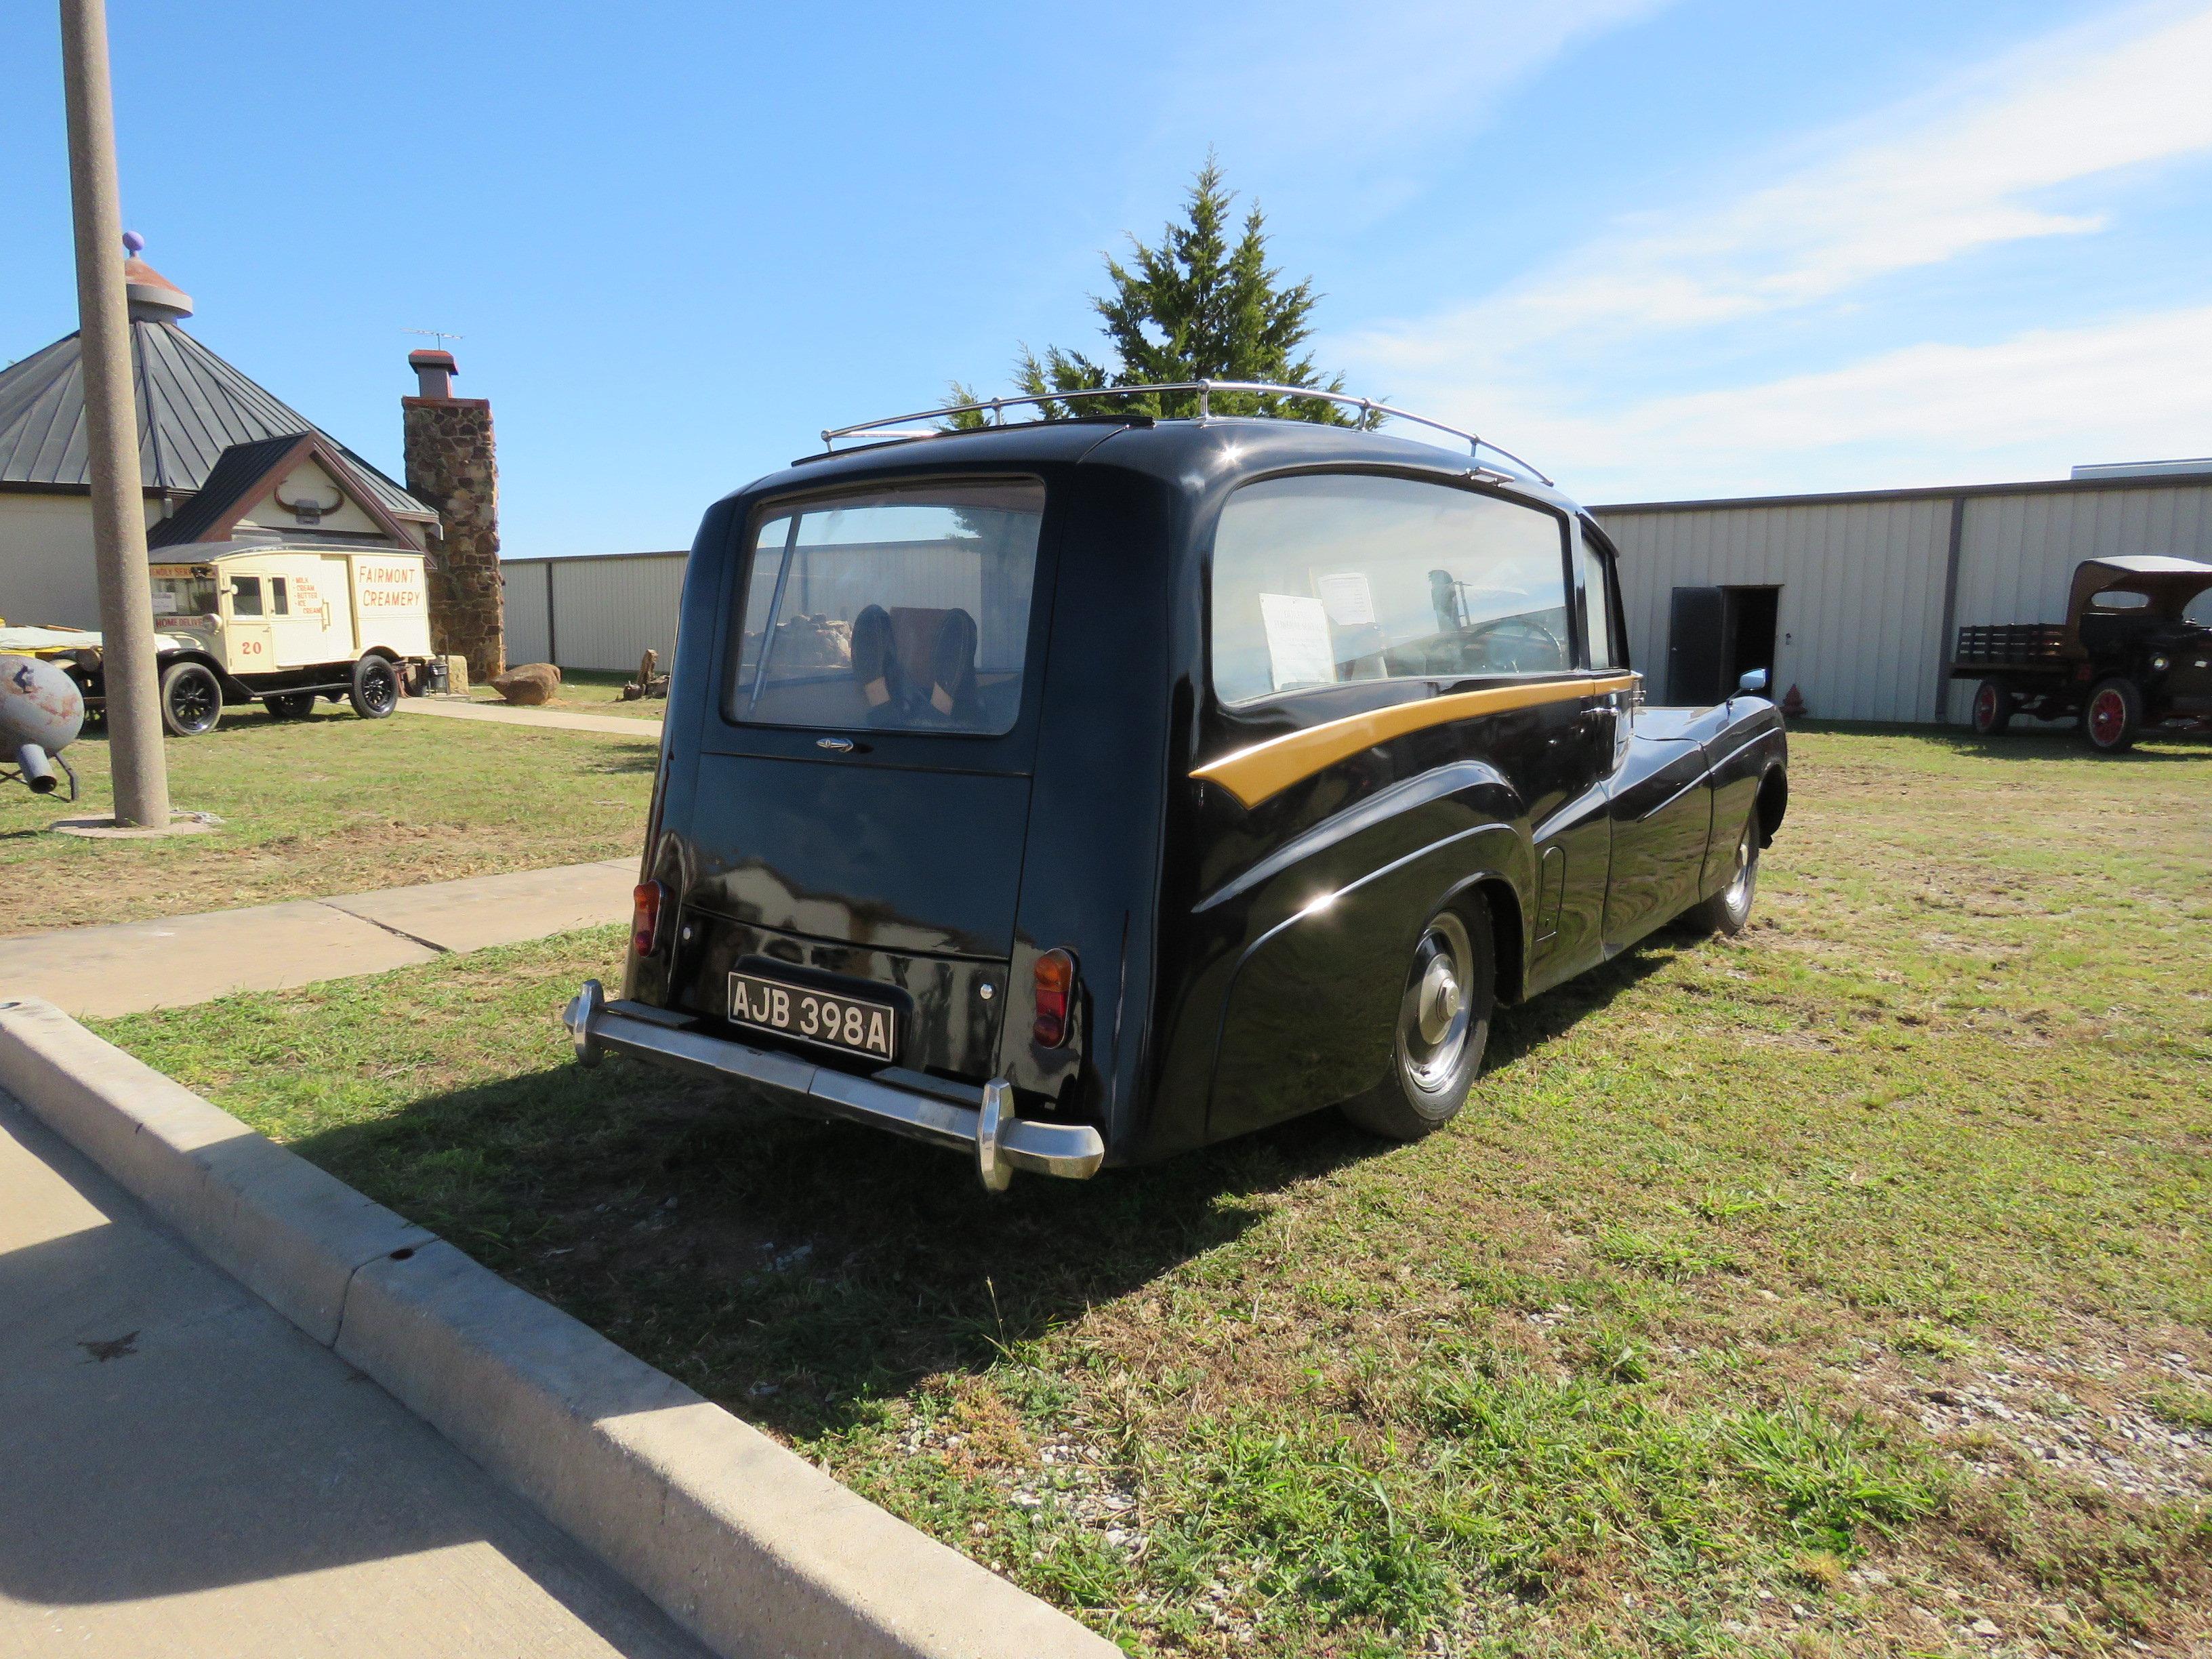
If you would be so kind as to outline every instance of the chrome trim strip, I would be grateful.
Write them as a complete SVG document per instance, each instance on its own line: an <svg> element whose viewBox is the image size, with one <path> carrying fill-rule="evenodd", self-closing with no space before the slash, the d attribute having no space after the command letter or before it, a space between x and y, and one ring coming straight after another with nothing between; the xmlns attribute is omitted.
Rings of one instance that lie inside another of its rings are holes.
<svg viewBox="0 0 2212 1659"><path fill-rule="evenodd" d="M1742 743L1709 767L1709 775L1719 772L1743 753L1761 744L1771 735L1771 732L1761 732Z"/></svg>
<svg viewBox="0 0 2212 1659"><path fill-rule="evenodd" d="M1012 1086L1002 1079L987 1084L975 1108L811 1063L799 1057L667 1025L668 1012L606 999L598 980L586 981L562 1014L581 1064L594 1065L605 1053L621 1053L694 1074L751 1084L775 1092L779 1102L823 1116L854 1121L974 1156L987 1189L1003 1191L1015 1168L1069 1179L1088 1178L1102 1166L1106 1148L1097 1128L1085 1125L1049 1123L1016 1116Z"/></svg>

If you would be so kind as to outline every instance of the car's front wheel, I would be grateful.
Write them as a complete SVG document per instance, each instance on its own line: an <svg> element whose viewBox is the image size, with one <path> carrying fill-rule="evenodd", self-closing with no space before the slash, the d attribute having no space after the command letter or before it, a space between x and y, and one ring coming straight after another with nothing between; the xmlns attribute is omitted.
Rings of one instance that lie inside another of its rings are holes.
<svg viewBox="0 0 2212 1659"><path fill-rule="evenodd" d="M173 664L162 674L160 684L161 713L165 730L179 738L202 735L213 730L220 720L223 706L222 690L215 672L203 663L187 661Z"/></svg>
<svg viewBox="0 0 2212 1659"><path fill-rule="evenodd" d="M1416 1139L1448 1123L1462 1109L1479 1073L1495 1006L1494 950L1488 918L1478 906L1473 920L1455 908L1442 910L1426 924L1414 950L1401 995L1393 1039L1389 1078L1368 1094L1346 1103L1341 1109L1354 1124L1376 1134L1401 1140Z"/></svg>
<svg viewBox="0 0 2212 1659"><path fill-rule="evenodd" d="M1698 929L1727 937L1741 933L1747 924L1755 896L1759 852L1759 821L1755 813L1747 819L1735 842L1732 857L1733 869L1728 885L1698 903L1687 913L1687 920Z"/></svg>
<svg viewBox="0 0 2212 1659"><path fill-rule="evenodd" d="M2084 708L2082 724L2084 733L2092 748L2100 753L2118 754L2132 747L2140 732L2143 711L2142 695L2130 680L2117 676L2105 679L2094 687Z"/></svg>

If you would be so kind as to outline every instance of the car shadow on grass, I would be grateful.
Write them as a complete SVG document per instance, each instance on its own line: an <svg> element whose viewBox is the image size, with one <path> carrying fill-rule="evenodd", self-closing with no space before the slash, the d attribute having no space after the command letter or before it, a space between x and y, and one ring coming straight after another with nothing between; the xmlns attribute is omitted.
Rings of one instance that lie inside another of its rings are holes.
<svg viewBox="0 0 2212 1659"><path fill-rule="evenodd" d="M568 1065L418 1099L400 1109L293 1142L294 1149L749 1419L802 1439L848 1427L927 1379L968 1373L1243 1235L1267 1214L1268 1195L1396 1151L1328 1110L1158 1164L1072 1183L1022 1176L1004 1195L985 1194L967 1160L860 1127L790 1115L723 1086L684 1079L616 1056L589 1070ZM1672 957L1666 935L1498 1018L1486 1071L1516 1066Z"/></svg>

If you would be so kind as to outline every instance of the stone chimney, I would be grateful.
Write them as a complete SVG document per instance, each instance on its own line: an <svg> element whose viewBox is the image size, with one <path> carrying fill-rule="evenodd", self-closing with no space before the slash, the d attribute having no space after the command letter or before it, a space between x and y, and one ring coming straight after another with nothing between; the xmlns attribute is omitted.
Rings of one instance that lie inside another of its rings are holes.
<svg viewBox="0 0 2212 1659"><path fill-rule="evenodd" d="M433 650L466 657L471 684L481 684L504 672L503 586L499 557L496 474L493 428L488 400L453 398L450 380L458 371L452 354L441 349L411 351L408 361L418 377L418 395L402 398L406 489L440 514L442 526L429 535L426 571Z"/></svg>

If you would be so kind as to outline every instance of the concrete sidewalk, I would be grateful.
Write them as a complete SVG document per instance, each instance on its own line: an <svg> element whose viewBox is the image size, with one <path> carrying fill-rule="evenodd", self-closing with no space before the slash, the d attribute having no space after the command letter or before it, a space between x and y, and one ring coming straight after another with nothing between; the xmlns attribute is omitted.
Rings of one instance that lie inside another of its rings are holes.
<svg viewBox="0 0 2212 1659"><path fill-rule="evenodd" d="M552 708L513 707L429 697L402 699L400 711L454 719L547 728L614 733L658 744L661 736L660 718L606 716L580 714Z"/></svg>
<svg viewBox="0 0 2212 1659"><path fill-rule="evenodd" d="M380 1389L191 1250L8 1096L0 1093L0 1652L141 1656L587 1656L696 1659L706 1651L639 1594Z"/></svg>
<svg viewBox="0 0 2212 1659"><path fill-rule="evenodd" d="M185 1006L243 991L278 989L428 962L441 955L514 943L629 918L637 860L624 857L592 863L137 922L70 929L0 939L0 999L40 996L76 1017L108 1017L158 1007Z"/></svg>

